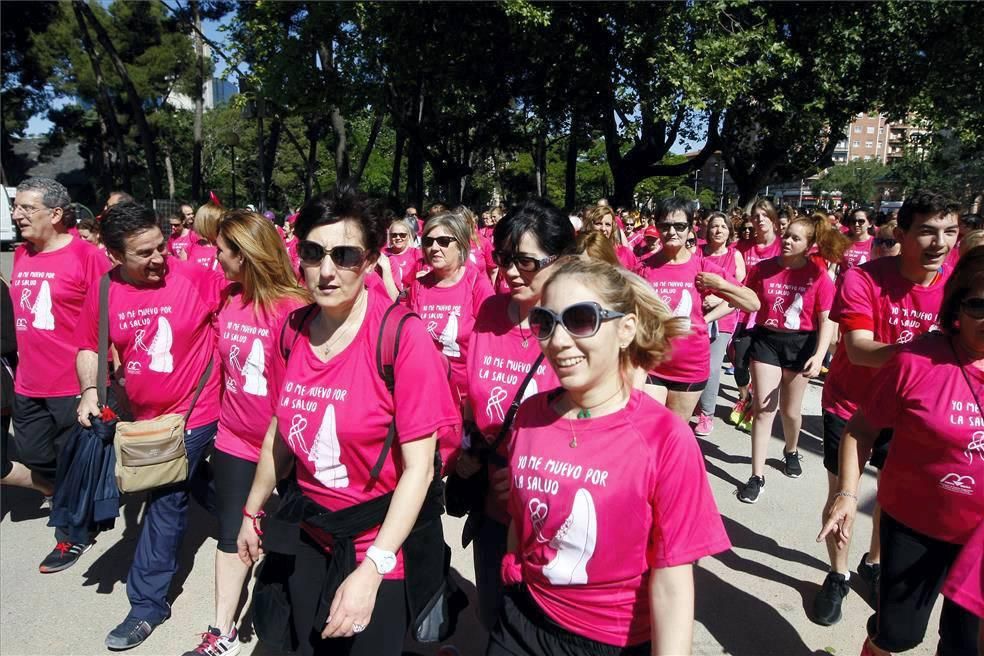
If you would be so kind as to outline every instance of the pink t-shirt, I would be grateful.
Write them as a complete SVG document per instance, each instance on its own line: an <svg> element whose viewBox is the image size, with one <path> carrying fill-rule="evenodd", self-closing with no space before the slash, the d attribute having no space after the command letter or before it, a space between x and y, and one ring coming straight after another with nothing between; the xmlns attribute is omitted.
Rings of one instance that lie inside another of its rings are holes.
<svg viewBox="0 0 984 656"><path fill-rule="evenodd" d="M277 399L278 433L295 455L297 478L302 493L329 510L341 510L394 491L402 468L400 445L439 433L443 436L460 435L460 413L447 379L447 372L422 323L414 318L405 322L394 367L395 390L391 396L376 369L376 351L380 326L389 299L369 291L365 318L352 343L325 364L310 348L308 322L301 329L291 349L289 362L285 364L280 350L275 348L274 366L284 368L283 383ZM398 436L377 480L369 476L380 454L391 422L395 418ZM357 560L361 563L379 531L376 527L356 537ZM398 567L385 578L403 579L403 556L398 552Z"/></svg>
<svg viewBox="0 0 984 656"><path fill-rule="evenodd" d="M703 296L696 288L695 279L698 273L707 272L718 274L734 283L734 278L719 266L694 253L687 262L680 264L660 261L660 257L649 258L640 265L639 274L650 283L656 293L667 305L673 316L686 319L687 334L671 339L669 357L657 366L651 373L661 378L675 382L696 383L707 380L709 376L710 346L707 324L703 316L702 306Z"/></svg>
<svg viewBox="0 0 984 656"><path fill-rule="evenodd" d="M235 284L226 289L227 300L217 314L217 354L222 366L224 390L221 401L215 447L228 454L257 463L268 425L275 412L274 400L283 382L274 376L282 375L282 370L267 364L273 362L285 318L290 312L304 304L301 299L287 298L282 300L268 313L259 311L254 304L243 304L240 285Z"/></svg>
<svg viewBox="0 0 984 656"><path fill-rule="evenodd" d="M777 236L774 241L768 245L760 245L752 241L737 241L735 246L738 251L742 253L746 266L749 269L764 260L773 258L781 255L782 242Z"/></svg>
<svg viewBox="0 0 984 656"><path fill-rule="evenodd" d="M193 263L210 270L218 270L219 265L216 257L217 251L217 247L206 243L200 243L205 240L198 239L191 243L187 250L188 256L187 261Z"/></svg>
<svg viewBox="0 0 984 656"><path fill-rule="evenodd" d="M626 408L608 416L570 421L558 417L550 405L548 393L530 398L518 412L511 459L513 481L509 506L518 536L518 556L522 578L535 602L550 618L572 633L612 645L635 645L651 639L649 580L651 569L683 565L731 548L709 485L701 452L687 425L647 394L634 389ZM571 448L572 428L576 435L577 448Z"/></svg>
<svg viewBox="0 0 984 656"><path fill-rule="evenodd" d="M848 249L844 253L843 259L839 264L839 277L840 279L847 270L871 260L871 251L874 239L870 238L865 241L857 242L852 242Z"/></svg>
<svg viewBox="0 0 984 656"><path fill-rule="evenodd" d="M965 355L963 370L969 378L969 384L955 358L949 338L940 333L932 333L902 347L889 363L878 370L868 394L859 399L860 409L873 429L894 428L894 434L879 484L878 499L884 512L911 529L937 540L963 545L984 519L984 475L984 417L974 398L984 398L984 374L968 363Z"/></svg>
<svg viewBox="0 0 984 656"><path fill-rule="evenodd" d="M112 270L109 294L109 337L119 354L125 381L125 390L136 420L150 419L169 413L186 414L196 387L210 360L214 360L216 336L214 322L219 303L220 287L216 276L196 265L169 258L163 282L153 287L136 287L121 280L119 268ZM201 427L218 420L221 368L218 362L213 361L213 368L187 424L188 430ZM86 298L79 324L78 349L98 350L99 288L93 284Z"/></svg>
<svg viewBox="0 0 984 656"><path fill-rule="evenodd" d="M405 289L407 276L416 268L416 263L421 258L421 253L419 249L415 247L407 247L400 253L394 253L387 248L383 251L389 260L394 281L400 291Z"/></svg>
<svg viewBox="0 0 984 656"><path fill-rule="evenodd" d="M636 272L639 264L637 259L631 248L620 244L615 246L616 255L621 265L626 269L633 272Z"/></svg>
<svg viewBox="0 0 984 656"><path fill-rule="evenodd" d="M478 311L485 299L493 295L491 284L484 272L475 266L466 266L464 276L452 287L439 287L435 276L432 272L413 281L408 289L407 306L420 316L428 333L437 347L447 356L451 365L452 379L462 398L467 392L467 374L466 367L469 341Z"/></svg>
<svg viewBox="0 0 984 656"><path fill-rule="evenodd" d="M943 594L951 600L980 618L984 618L984 522L982 522L971 538L964 546L951 569L943 589Z"/></svg>
<svg viewBox="0 0 984 656"><path fill-rule="evenodd" d="M80 391L76 369L76 330L83 304L90 288L98 288L99 278L112 267L104 253L80 238L74 237L67 245L54 251L37 253L29 242L19 246L14 253L10 293L14 309L14 320L19 351L19 365L16 372L15 392L27 397L42 398L78 395Z"/></svg>
<svg viewBox="0 0 984 656"><path fill-rule="evenodd" d="M737 255L735 249L730 245L724 254L718 255L703 255L704 260L716 265L725 271L731 281L741 283L737 279ZM737 327L738 319L738 310L736 310L717 320L718 328L719 332L733 333Z"/></svg>
<svg viewBox="0 0 984 656"><path fill-rule="evenodd" d="M478 241L471 243L469 251L468 262L476 267L487 276L496 269L496 265L492 257L492 243L485 237L479 234Z"/></svg>
<svg viewBox="0 0 984 656"><path fill-rule="evenodd" d="M939 310L942 303L945 282L951 271L946 267L938 280L932 286L920 286L904 278L900 272L900 256L876 259L846 272L836 294L830 315L831 320L839 323L842 333L860 329L871 330L875 341L887 344L903 344L911 341L916 337L937 328ZM843 339L835 353L824 386L822 398L822 409L848 420L857 409L857 404L860 399L870 394L872 381L878 369L851 364Z"/></svg>
<svg viewBox="0 0 984 656"><path fill-rule="evenodd" d="M197 235L193 231L189 230L187 234L183 236L171 236L168 240L167 247L170 254L179 257L184 253L188 251L191 247L198 239Z"/></svg>
<svg viewBox="0 0 984 656"><path fill-rule="evenodd" d="M759 297L761 307L756 316L756 325L779 331L817 331L820 323L820 314L831 309L835 292L834 286L825 269L809 259L803 267L792 269L784 267L779 257L760 262L750 270L746 283Z"/></svg>

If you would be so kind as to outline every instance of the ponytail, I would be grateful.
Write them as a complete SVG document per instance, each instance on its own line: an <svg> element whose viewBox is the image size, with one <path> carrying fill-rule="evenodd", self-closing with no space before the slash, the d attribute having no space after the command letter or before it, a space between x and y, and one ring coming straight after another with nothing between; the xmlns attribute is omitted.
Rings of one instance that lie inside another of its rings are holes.
<svg viewBox="0 0 984 656"><path fill-rule="evenodd" d="M839 263L852 242L836 228L830 225L826 215L819 212L807 217L800 217L792 221L789 225L800 224L807 226L810 233L809 241L811 246L816 243L820 255L830 263Z"/></svg>

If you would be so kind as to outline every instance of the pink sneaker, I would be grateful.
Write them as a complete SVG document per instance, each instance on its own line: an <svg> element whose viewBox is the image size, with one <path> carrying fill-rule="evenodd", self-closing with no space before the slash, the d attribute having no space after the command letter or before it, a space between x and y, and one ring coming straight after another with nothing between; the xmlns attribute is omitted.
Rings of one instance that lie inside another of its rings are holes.
<svg viewBox="0 0 984 656"><path fill-rule="evenodd" d="M713 430L714 420L713 415L707 415L702 413L698 415L697 424L694 433L698 436L709 436Z"/></svg>

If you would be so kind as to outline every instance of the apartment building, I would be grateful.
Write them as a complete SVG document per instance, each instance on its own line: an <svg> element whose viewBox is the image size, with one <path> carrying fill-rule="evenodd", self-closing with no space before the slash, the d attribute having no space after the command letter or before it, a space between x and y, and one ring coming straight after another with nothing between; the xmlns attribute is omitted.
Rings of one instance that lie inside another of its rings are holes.
<svg viewBox="0 0 984 656"><path fill-rule="evenodd" d="M860 113L848 126L847 137L838 143L832 157L834 164L845 164L851 162L876 160L886 165L902 155L906 144L914 135L922 134L926 132L911 121L896 123L889 122L883 114Z"/></svg>

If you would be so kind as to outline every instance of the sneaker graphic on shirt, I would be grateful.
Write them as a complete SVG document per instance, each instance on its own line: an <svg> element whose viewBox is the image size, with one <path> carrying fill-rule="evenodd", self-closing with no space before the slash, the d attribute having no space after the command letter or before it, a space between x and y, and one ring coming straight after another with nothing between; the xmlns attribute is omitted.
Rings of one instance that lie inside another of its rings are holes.
<svg viewBox="0 0 984 656"><path fill-rule="evenodd" d="M678 318L684 319L683 326L685 330L689 330L691 326L691 316L693 305L693 300L689 291L683 288L679 301L672 311L672 316ZM668 298L667 305L669 305Z"/></svg>
<svg viewBox="0 0 984 656"><path fill-rule="evenodd" d="M55 329L55 324L54 317L52 313L52 301L49 283L46 279L41 284L32 309L33 319L32 326L37 329L51 331Z"/></svg>
<svg viewBox="0 0 984 656"><path fill-rule="evenodd" d="M803 310L803 299L802 294L796 293L793 301L789 308L784 312L784 327L791 330L799 330L801 323L801 314Z"/></svg>
<svg viewBox="0 0 984 656"><path fill-rule="evenodd" d="M264 375L265 358L265 354L262 343L259 339L254 339L249 355L242 369L242 373L244 381L243 386L244 393L263 397L267 396L267 381Z"/></svg>
<svg viewBox="0 0 984 656"><path fill-rule="evenodd" d="M458 326L458 316L453 313L449 315L447 324L438 339L439 343L443 346L442 352L448 357L461 358L460 348L456 341L458 336L459 327Z"/></svg>
<svg viewBox="0 0 984 656"><path fill-rule="evenodd" d="M576 492L570 515L550 542L549 546L557 551L554 559L543 568L543 574L554 585L565 585L588 584L588 577L586 568L594 553L597 537L597 519L593 499L588 490L581 488Z"/></svg>
<svg viewBox="0 0 984 656"><path fill-rule="evenodd" d="M349 486L349 479L346 466L340 462L340 455L341 449L337 434L336 418L334 406L329 404L326 409L321 425L315 437L307 459L315 464L314 477L328 488L343 488Z"/></svg>
<svg viewBox="0 0 984 656"><path fill-rule="evenodd" d="M525 390L521 399L521 403L527 399L538 393L538 386L535 379L531 379Z"/></svg>
<svg viewBox="0 0 984 656"><path fill-rule="evenodd" d="M868 259L867 255L862 254L857 264L859 266L865 264L868 260Z"/></svg>
<svg viewBox="0 0 984 656"><path fill-rule="evenodd" d="M148 350L151 360L149 366L149 370L161 373L172 373L174 366L173 357L171 353L171 349L173 344L173 336L172 329L168 321L165 317L159 317L157 323L157 330Z"/></svg>

